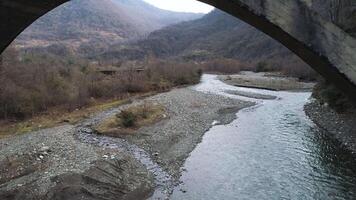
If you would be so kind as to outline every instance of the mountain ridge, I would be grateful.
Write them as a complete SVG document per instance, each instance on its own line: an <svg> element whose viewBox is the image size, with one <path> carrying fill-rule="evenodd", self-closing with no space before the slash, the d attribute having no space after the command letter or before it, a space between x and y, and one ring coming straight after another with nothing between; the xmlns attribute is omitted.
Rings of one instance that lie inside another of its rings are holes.
<svg viewBox="0 0 356 200"><path fill-rule="evenodd" d="M71 52L79 52L79 54L88 54L89 49L97 48L98 51L104 49L107 45L115 43L144 37L151 32L165 26L187 20L199 18L202 14L172 12L157 8L141 0L73 0L55 9L39 19L22 33L16 40L18 46L25 49L52 49Z"/></svg>
<svg viewBox="0 0 356 200"><path fill-rule="evenodd" d="M191 60L204 60L216 57L221 57L237 59L242 61L251 62L255 62L267 60L279 59L283 60L290 59L301 64L303 62L289 50L278 42L251 26L222 11L216 9L201 18L194 20L168 26L150 33L147 38L140 40L129 45L112 45L110 49L98 56L105 59L116 58L121 59L136 59L141 56L152 55L159 58L181 58ZM129 52L131 52L133 57L131 58Z"/></svg>
<svg viewBox="0 0 356 200"><path fill-rule="evenodd" d="M195 51L204 51L209 52L214 55L232 58L236 58L244 61L248 61L256 58L263 59L272 58L276 56L291 54L289 50L279 43L255 28L222 11L216 9L202 18L193 21L180 23L180 24L169 26L160 30L152 32L148 37L148 38L142 41L144 48L152 50L152 46L166 42L170 44L168 49L162 48L163 50L168 52L168 54L187 55ZM161 56L161 52L153 51L159 57ZM162 47L167 47L163 43ZM157 43L154 45L151 43Z"/></svg>

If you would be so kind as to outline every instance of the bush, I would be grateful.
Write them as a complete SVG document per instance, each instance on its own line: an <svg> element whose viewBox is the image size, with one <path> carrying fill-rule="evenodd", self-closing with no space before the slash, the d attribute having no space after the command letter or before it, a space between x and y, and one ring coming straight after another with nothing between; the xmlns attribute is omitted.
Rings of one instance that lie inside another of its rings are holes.
<svg viewBox="0 0 356 200"><path fill-rule="evenodd" d="M258 62L256 65L255 72L264 72L268 71L268 66L267 62L261 61L262 62Z"/></svg>
<svg viewBox="0 0 356 200"><path fill-rule="evenodd" d="M145 63L146 67L145 73L151 83L155 85L163 83L165 84L170 83L171 87L176 86L191 84L195 84L199 82L201 77L202 73L201 69L199 68L197 64L189 62L185 63L174 61L167 61L151 59Z"/></svg>
<svg viewBox="0 0 356 200"><path fill-rule="evenodd" d="M292 57L286 58L282 58L268 59L263 61L257 62L255 65L255 69L252 71L259 72L280 72L286 76L297 78L300 80L307 81L316 81L319 76L314 70L300 59L294 56Z"/></svg>
<svg viewBox="0 0 356 200"><path fill-rule="evenodd" d="M132 127L134 126L137 119L136 115L133 112L129 111L121 111L118 117L119 119L120 117L123 126L127 128Z"/></svg>
<svg viewBox="0 0 356 200"><path fill-rule="evenodd" d="M240 69L246 68L245 64L237 60L224 58L217 58L219 59L215 59L202 63L200 67L203 71L207 72L216 73L222 73L227 74L238 73L242 70Z"/></svg>
<svg viewBox="0 0 356 200"><path fill-rule="evenodd" d="M297 60L292 61L285 65L281 70L284 75L297 78L300 80L307 81L316 81L319 77L318 73L312 69L312 68L301 61Z"/></svg>
<svg viewBox="0 0 356 200"><path fill-rule="evenodd" d="M22 55L23 59L20 60L20 55L16 53L16 49L12 46L3 53L4 60L0 76L1 83L0 88L0 118L6 119L11 118L23 119L34 115L40 112L45 111L49 108L55 106L63 106L69 108L76 108L85 105L89 99L87 73L82 72L83 63L79 60L75 63L69 58L57 58L46 55L42 55L26 54Z"/></svg>
<svg viewBox="0 0 356 200"><path fill-rule="evenodd" d="M0 67L0 119L6 119L10 118L23 119L45 111L52 107L58 107L66 109L70 111L85 106L89 103L91 98L124 98L135 93L144 93L152 91L164 91L175 86L198 83L202 74L195 63L184 63L173 61L165 61L153 59L149 59L145 62L126 66L118 68L117 72L110 75L105 75L99 72L101 67L99 64L90 64L85 61L71 57L58 57L41 54L26 53L20 56L12 45L3 55L3 63ZM144 66L145 71L137 72L135 69L136 66Z"/></svg>

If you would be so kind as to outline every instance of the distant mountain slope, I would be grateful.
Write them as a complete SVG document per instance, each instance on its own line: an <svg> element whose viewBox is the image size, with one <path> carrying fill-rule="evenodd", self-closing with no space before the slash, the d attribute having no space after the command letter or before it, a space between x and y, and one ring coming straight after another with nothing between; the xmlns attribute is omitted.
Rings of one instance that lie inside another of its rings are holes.
<svg viewBox="0 0 356 200"><path fill-rule="evenodd" d="M278 59L287 61L292 60L301 63L303 63L286 48L268 36L258 30L239 20L219 10L215 10L199 19L169 26L151 33L148 37L134 44L128 45L115 45L110 48L111 49L100 56L105 59L115 58L124 59L137 59L137 57L150 54L162 58L172 57L176 58L193 59L201 60L218 57L236 58L243 61L250 61L273 60Z"/></svg>
<svg viewBox="0 0 356 200"><path fill-rule="evenodd" d="M215 55L244 60L263 59L291 55L290 51L280 44L263 33L243 22L219 10L214 10L214 11L200 19L189 22L185 22L167 27L161 30L156 31L150 34L147 39L142 41L142 44L145 49L154 53L157 57L166 56L179 55L184 56L193 55L199 52L204 52L209 55Z"/></svg>
<svg viewBox="0 0 356 200"><path fill-rule="evenodd" d="M133 21L144 31L148 32L152 32L153 30L157 30L163 27L174 24L184 21L188 21L203 17L204 14L190 13L180 12L176 12L165 10L160 9L147 3L140 0L113 0L120 8L124 8L126 13L136 13L133 15L131 15Z"/></svg>
<svg viewBox="0 0 356 200"><path fill-rule="evenodd" d="M108 44L127 40L144 36L153 31L168 25L187 20L196 19L202 16L202 14L183 13L179 13L167 11L156 8L141 0L72 0L49 13L38 20L22 33L17 40L18 44L26 48L40 48L52 46L50 49L60 49L67 48L66 51L78 51L85 54L92 48L103 48Z"/></svg>

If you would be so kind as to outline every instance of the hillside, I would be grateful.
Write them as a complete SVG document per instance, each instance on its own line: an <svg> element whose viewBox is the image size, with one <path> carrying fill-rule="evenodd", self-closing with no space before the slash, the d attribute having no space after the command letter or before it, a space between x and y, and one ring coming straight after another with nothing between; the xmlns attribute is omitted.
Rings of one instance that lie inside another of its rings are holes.
<svg viewBox="0 0 356 200"><path fill-rule="evenodd" d="M241 60L269 59L271 58L289 55L291 53L286 48L263 33L243 22L219 10L215 10L201 19L189 22L184 22L177 25L170 26L161 30L156 31L149 35L148 39L143 41L143 46L148 50L154 52L158 57L171 55L190 56L204 56L205 54L210 55L221 56L231 58L237 58Z"/></svg>
<svg viewBox="0 0 356 200"><path fill-rule="evenodd" d="M219 10L215 10L199 19L169 26L153 32L145 39L130 45L115 45L106 53L101 55L102 58L107 59L113 58L136 59L141 56L150 54L160 58L168 58L166 57L181 58L191 60L203 60L218 57L235 58L244 61L252 62L271 60L279 60L279 62L288 62L292 61L301 65L305 65L286 48L268 36L245 23Z"/></svg>
<svg viewBox="0 0 356 200"><path fill-rule="evenodd" d="M94 46L96 50L104 49L109 44L142 37L153 31L168 25L201 17L201 14L181 13L167 11L156 8L141 0L74 0L59 7L41 18L22 33L17 40L17 44L25 48L35 48L58 53L78 52L82 54L87 54L88 49L93 49Z"/></svg>
<svg viewBox="0 0 356 200"><path fill-rule="evenodd" d="M203 17L203 14L176 12L165 10L158 8L140 0L111 0L127 13L131 13L130 17L132 22L135 22L136 26L143 32L148 33L161 28L169 25L176 24L183 21L188 21Z"/></svg>

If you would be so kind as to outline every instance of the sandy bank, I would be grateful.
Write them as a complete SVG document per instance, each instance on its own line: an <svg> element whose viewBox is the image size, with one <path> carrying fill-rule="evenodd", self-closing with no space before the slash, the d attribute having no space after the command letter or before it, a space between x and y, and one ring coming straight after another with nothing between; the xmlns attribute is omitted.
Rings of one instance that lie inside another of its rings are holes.
<svg viewBox="0 0 356 200"><path fill-rule="evenodd" d="M226 83L234 86L254 88L271 90L278 91L286 90L293 91L305 91L310 90L316 85L313 83L301 82L294 78L280 77L274 77L268 76L264 73L242 72L240 74L232 75L221 75L217 77L221 80Z"/></svg>

